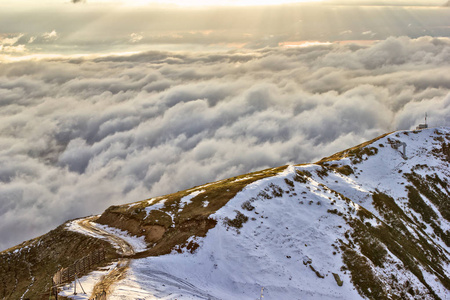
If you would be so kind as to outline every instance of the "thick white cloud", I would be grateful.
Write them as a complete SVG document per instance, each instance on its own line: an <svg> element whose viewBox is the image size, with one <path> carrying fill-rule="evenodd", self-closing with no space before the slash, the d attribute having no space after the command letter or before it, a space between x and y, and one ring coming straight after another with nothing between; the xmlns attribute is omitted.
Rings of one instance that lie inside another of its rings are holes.
<svg viewBox="0 0 450 300"><path fill-rule="evenodd" d="M247 172L292 163L310 162L392 130L412 128L423 120L423 114L428 112L430 126L450 125L450 39L418 38L391 38L368 47L335 44L296 48L272 48L252 52L198 53L147 52L129 56L111 56L94 59L71 58L54 60L26 61L2 64L0 71L0 250L49 230L68 219L101 212L110 205L136 201Z"/></svg>

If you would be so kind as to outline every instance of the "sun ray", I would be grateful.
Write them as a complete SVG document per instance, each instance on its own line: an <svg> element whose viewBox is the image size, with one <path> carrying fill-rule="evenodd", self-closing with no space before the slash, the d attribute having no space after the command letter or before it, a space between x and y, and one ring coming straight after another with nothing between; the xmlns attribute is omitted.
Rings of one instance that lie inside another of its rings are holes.
<svg viewBox="0 0 450 300"><path fill-rule="evenodd" d="M105 3L112 2L121 3L130 6L155 5L175 5L185 7L208 6L263 6L289 4L301 3L314 2L321 2L324 0L219 0L215 1L203 0L192 0L188 1L178 0L92 0L89 2L101 2Z"/></svg>

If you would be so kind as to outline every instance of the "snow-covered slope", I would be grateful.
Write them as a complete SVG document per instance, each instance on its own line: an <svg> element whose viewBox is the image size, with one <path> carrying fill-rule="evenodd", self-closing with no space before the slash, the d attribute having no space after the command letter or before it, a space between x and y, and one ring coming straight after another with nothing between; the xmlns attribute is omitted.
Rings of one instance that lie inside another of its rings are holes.
<svg viewBox="0 0 450 300"><path fill-rule="evenodd" d="M123 279L115 283L107 299L258 299L263 295L267 299L449 299L450 293L450 128L433 128L420 131L401 131L392 133L326 158L315 164L285 166L228 179L165 196L109 208L96 220L111 233L117 232L127 241L139 240L139 246ZM82 278L82 282L95 282L97 272ZM65 230L84 233L71 222ZM406 153L402 152L406 142ZM112 226L121 230L110 230ZM141 243L145 239L147 248Z"/></svg>
<svg viewBox="0 0 450 300"><path fill-rule="evenodd" d="M191 236L182 246L175 246L170 254L133 260L126 280L118 282L112 299L145 298L152 294L159 299L258 299L263 288L264 299L358 299L366 297L373 299L446 299L450 297L449 268L450 235L449 204L450 155L449 151L450 131L447 127L413 132L406 131L393 133L362 147L357 147L336 155L317 164L289 166L277 175L257 180L247 185L222 207L208 217L218 222L202 237ZM215 201L206 195L202 198L202 193L209 188L204 186L190 192L192 196L182 197L183 207L187 207L186 201L196 197L207 206ZM406 156L404 157L401 143L406 143ZM177 216L172 212L166 211L173 221ZM164 199L165 208L170 207L169 200Z"/></svg>

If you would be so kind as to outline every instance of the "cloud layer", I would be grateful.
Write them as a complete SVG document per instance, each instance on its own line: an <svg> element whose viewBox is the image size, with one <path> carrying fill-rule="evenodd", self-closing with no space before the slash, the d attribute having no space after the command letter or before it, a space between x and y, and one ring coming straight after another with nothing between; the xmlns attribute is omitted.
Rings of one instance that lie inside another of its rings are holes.
<svg viewBox="0 0 450 300"><path fill-rule="evenodd" d="M428 112L430 126L450 125L450 40L424 37L419 39L391 38L368 47L335 44L293 48L272 48L252 52L198 53L147 52L129 56L111 56L94 59L75 58L7 63L0 68L0 250L46 232L68 219L102 212L110 205L136 201L255 170L292 163L311 162L391 130L412 128L423 120L424 113Z"/></svg>

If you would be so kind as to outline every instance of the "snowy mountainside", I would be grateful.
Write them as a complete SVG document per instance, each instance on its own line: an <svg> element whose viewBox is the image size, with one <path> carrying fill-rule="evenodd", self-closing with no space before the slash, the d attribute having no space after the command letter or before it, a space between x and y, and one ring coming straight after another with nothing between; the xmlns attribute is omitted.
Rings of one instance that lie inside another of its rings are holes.
<svg viewBox="0 0 450 300"><path fill-rule="evenodd" d="M420 131L395 132L313 164L285 167L273 176L262 178L248 184L208 218L217 224L199 237L194 233L184 242L174 246L168 254L137 259L132 263L127 278L117 284L113 300L152 294L162 299L256 299L263 288L264 299L445 299L450 297L449 262L450 256L449 181L450 175L449 160L450 131L447 127ZM150 206L138 209L153 213L158 211L170 216L168 228L177 226L177 213L184 210L165 197L145 202ZM205 208L215 201L207 195L208 185L193 190L179 200L185 208L192 204L190 200L195 199ZM146 213L145 224L160 223L161 215ZM401 143L406 143L406 158L402 153ZM144 202L127 205L130 209ZM157 204L160 210L153 210Z"/></svg>
<svg viewBox="0 0 450 300"><path fill-rule="evenodd" d="M283 166L227 179L168 195L108 208L101 216L67 222L49 234L0 253L0 299L48 298L48 279L60 266L65 267L81 255L76 239L84 242L86 250L109 244L103 237L88 233L76 224L96 218L97 226L127 241L135 250L123 279L113 284L107 299L258 299L262 292L265 299L449 299L450 293L450 128L442 127L416 131L400 131L384 135L373 140L338 153L313 164ZM92 288L101 276L96 270L80 279ZM110 246L108 260L112 263L121 255ZM51 265L41 263L44 259L53 259ZM60 295L70 296L67 290ZM50 244L54 249L47 251Z"/></svg>

